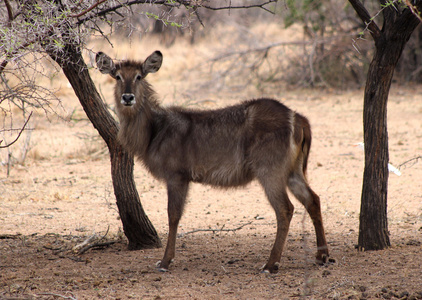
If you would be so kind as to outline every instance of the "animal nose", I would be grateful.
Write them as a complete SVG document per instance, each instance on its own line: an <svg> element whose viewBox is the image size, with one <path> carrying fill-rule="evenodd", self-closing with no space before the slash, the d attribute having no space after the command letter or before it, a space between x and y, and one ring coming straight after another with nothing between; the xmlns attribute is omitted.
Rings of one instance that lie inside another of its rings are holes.
<svg viewBox="0 0 422 300"><path fill-rule="evenodd" d="M126 94L122 94L122 104L127 105L132 105L135 99L135 95L131 93L124 93Z"/></svg>

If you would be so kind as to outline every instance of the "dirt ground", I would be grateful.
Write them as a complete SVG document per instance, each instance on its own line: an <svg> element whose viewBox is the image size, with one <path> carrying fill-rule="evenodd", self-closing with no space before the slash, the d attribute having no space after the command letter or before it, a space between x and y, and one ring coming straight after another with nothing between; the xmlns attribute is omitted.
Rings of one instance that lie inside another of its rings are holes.
<svg viewBox="0 0 422 300"><path fill-rule="evenodd" d="M60 89L66 119L50 118L50 122L41 114L35 115L31 123L30 149L24 161L13 164L7 177L7 150L1 149L0 184L0 299L283 299L287 298L334 299L422 299L422 196L421 191L422 163L415 160L400 167L401 177L390 172L388 210L391 247L384 251L360 252L356 250L363 168L363 151L355 144L362 141L362 91L275 90L265 93L248 90L216 93L212 91L187 96L186 77L172 75L185 66L177 59L186 55L186 49L180 48L162 51L170 57L171 67L165 60L163 70L151 76L150 81L166 104L186 104L187 99L204 108L220 107L262 95L274 97L309 118L314 133L308 175L311 186L321 197L323 215L330 253L337 262L323 267L314 264L315 238L311 222L300 203L292 198L295 210L278 274L264 274L259 271L265 263L275 237L276 224L275 217L260 186L255 182L242 189L224 191L192 184L186 210L179 227L176 258L168 273L159 273L154 265L162 256L163 248L128 252L119 219L111 182L109 158L105 147L88 121L69 87L64 82ZM390 95L388 111L390 162L396 167L422 153L422 86L393 87ZM138 162L135 167L135 178L143 207L165 244L167 236L166 191L162 183L154 180ZM108 102L112 103L112 82L92 69L92 75ZM81 255L71 249L92 236L110 244L88 250ZM14 158L21 157L22 142L9 150ZM145 56L158 45L145 45ZM128 57L136 57L135 50L131 48Z"/></svg>

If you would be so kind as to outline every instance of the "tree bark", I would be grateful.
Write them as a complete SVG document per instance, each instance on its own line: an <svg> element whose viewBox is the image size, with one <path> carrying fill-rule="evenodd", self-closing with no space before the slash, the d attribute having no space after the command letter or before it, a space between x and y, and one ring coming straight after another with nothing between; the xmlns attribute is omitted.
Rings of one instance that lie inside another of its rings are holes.
<svg viewBox="0 0 422 300"><path fill-rule="evenodd" d="M124 232L129 241L128 248L132 250L140 249L161 247L161 242L156 231L144 211L142 207L133 177L134 158L125 151L117 141L118 124L107 110L89 74L88 69L84 61L81 53L78 47L74 45L67 45L60 54L48 53L60 66L73 88L85 112L92 123L106 143L110 153L112 181Z"/></svg>
<svg viewBox="0 0 422 300"><path fill-rule="evenodd" d="M375 53L369 68L365 90L363 116L365 155L365 165L363 179L358 244L360 250L379 250L390 246L387 216L388 164L389 159L388 146L387 117L387 106L388 96L395 68L405 46L413 31L419 23L418 19L407 9L388 7L383 10L384 21L382 30L379 29L374 20L370 18L369 14L359 0L349 0L361 19L370 31L375 43ZM380 3L386 4L381 0Z"/></svg>
<svg viewBox="0 0 422 300"><path fill-rule="evenodd" d="M361 201L359 232L358 244L360 249L371 250L382 249L390 245L387 220L387 202L388 168L389 155L388 150L387 113L387 106L388 94L391 84L392 77L394 69L394 64L390 63L389 57L390 53L385 51L386 48L377 49L369 68L365 90L364 99L363 121L364 131L365 159L365 163Z"/></svg>

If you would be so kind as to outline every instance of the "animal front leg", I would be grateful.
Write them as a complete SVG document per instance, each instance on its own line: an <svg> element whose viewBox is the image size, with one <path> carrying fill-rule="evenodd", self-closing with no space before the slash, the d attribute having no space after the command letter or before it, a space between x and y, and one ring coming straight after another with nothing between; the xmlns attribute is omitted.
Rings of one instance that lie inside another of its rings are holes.
<svg viewBox="0 0 422 300"><path fill-rule="evenodd" d="M172 260L175 256L175 250L177 231L178 226L181 216L182 216L188 189L188 183L180 179L178 180L173 179L172 181L167 183L168 197L168 213L169 231L167 244L164 255L158 266L160 271L164 272L168 271L168 267Z"/></svg>

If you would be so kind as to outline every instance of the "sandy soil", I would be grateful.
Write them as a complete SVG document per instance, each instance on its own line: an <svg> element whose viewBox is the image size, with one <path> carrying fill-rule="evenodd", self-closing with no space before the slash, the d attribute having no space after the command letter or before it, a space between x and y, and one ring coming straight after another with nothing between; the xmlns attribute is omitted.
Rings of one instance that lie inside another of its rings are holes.
<svg viewBox="0 0 422 300"><path fill-rule="evenodd" d="M68 121L53 118L50 123L41 115L36 115L32 121L31 148L24 162L13 164L8 178L6 165L7 153L1 150L0 183L0 298L5 299L276 299L293 298L372 299L379 298L422 299L422 198L421 189L422 167L420 160L401 166L402 176L390 173L388 211L391 249L373 252L356 252L363 167L363 152L355 144L362 141L362 91L338 92L310 91L272 91L268 93L309 118L313 129L313 142L309 165L309 179L312 187L321 197L323 214L331 255L337 263L322 267L314 265L315 238L311 222L300 203L293 199L296 208L278 274L271 275L259 273L266 260L275 237L275 217L259 185L255 182L243 189L223 191L200 185L192 185L186 210L180 225L176 258L168 273L159 273L154 265L162 257L163 249L128 251L119 220L111 183L109 158L105 148L75 99L70 88L63 84L61 91L62 98ZM390 162L396 166L422 153L422 87L393 87L389 102L389 128ZM180 88L187 79L182 76L172 79L174 72L165 62L163 73L151 76L150 80L166 103L183 103L187 99L193 99L196 105L207 108L220 107L263 95L257 92L205 92L188 96ZM135 178L144 208L165 244L167 234L166 191L164 187L137 164L135 168ZM71 249L94 234L113 244L91 249L79 255ZM111 82L93 71L93 78L111 104ZM183 48L165 53L177 57L171 60L176 71L184 66L175 59L186 54ZM11 149L13 157L20 157L21 144Z"/></svg>

